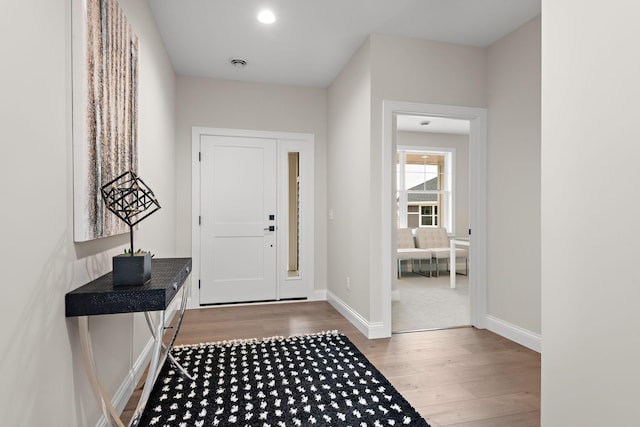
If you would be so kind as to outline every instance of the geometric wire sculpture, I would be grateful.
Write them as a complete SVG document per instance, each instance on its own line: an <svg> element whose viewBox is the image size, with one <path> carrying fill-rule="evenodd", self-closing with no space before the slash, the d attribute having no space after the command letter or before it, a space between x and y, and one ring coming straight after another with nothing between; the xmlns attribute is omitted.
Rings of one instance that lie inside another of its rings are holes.
<svg viewBox="0 0 640 427"><path fill-rule="evenodd" d="M126 223L130 227L131 255L133 255L133 226L161 208L159 203L152 191L133 171L127 171L101 187L101 193L107 208Z"/></svg>

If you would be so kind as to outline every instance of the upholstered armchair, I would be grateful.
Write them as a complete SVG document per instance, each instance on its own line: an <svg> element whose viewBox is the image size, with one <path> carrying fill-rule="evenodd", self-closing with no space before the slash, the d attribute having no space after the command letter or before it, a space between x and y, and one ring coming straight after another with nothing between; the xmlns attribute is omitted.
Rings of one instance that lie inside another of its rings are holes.
<svg viewBox="0 0 640 427"><path fill-rule="evenodd" d="M417 229L415 239L417 248L424 249L431 251L432 258L435 262L435 266L436 276L439 277L439 264L440 260L445 260L447 269L449 269L450 247L450 241L445 228L438 227L436 228L428 227ZM464 257L465 263L465 272L468 273L468 250L465 249L455 248L456 259Z"/></svg>
<svg viewBox="0 0 640 427"><path fill-rule="evenodd" d="M431 265L432 255L430 250L416 248L413 230L408 228L399 228L397 231L397 262L398 278L401 278L401 262L404 260L411 260L413 264L417 259L419 262L419 272L421 272L421 264L422 260L429 260L429 275L431 271Z"/></svg>

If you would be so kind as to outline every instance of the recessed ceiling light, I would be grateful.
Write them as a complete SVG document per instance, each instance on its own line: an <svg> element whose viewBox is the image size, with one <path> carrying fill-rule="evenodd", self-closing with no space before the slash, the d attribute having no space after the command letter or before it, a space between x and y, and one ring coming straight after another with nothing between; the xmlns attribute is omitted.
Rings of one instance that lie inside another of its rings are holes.
<svg viewBox="0 0 640 427"><path fill-rule="evenodd" d="M269 10L263 10L258 14L257 18L261 23L268 24L274 23L276 19L273 12Z"/></svg>

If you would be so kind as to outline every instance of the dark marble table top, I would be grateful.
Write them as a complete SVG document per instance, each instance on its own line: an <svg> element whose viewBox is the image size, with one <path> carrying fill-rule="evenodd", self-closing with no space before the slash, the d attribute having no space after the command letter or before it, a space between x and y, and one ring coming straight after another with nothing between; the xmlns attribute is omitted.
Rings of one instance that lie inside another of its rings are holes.
<svg viewBox="0 0 640 427"><path fill-rule="evenodd" d="M144 285L128 286L112 286L112 272L108 273L70 292L65 295L66 317L138 312L165 310L171 302L184 283L191 271L192 262L191 258L153 258L151 266L151 280Z"/></svg>

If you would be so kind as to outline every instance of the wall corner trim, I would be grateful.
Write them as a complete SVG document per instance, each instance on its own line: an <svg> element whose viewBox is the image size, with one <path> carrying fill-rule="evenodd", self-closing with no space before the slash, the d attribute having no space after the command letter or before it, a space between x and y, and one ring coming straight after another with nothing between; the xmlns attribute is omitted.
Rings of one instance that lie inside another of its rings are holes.
<svg viewBox="0 0 640 427"><path fill-rule="evenodd" d="M351 323L364 335L369 339L388 338L390 334L387 334L383 324L383 322L370 322L368 321L354 309L330 291L327 291L327 301L341 314Z"/></svg>
<svg viewBox="0 0 640 427"><path fill-rule="evenodd" d="M315 289L312 294L310 301L327 301L327 292L329 292L325 289Z"/></svg>

